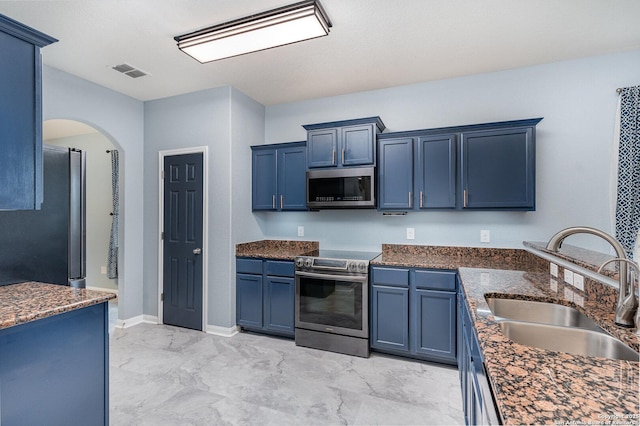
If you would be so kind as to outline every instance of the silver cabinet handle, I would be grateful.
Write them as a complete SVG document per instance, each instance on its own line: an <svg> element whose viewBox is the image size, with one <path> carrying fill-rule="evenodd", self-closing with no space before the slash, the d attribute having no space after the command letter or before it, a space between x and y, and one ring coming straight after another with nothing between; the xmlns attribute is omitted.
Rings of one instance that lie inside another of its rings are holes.
<svg viewBox="0 0 640 426"><path fill-rule="evenodd" d="M342 152L342 163L344 166L345 162L345 150L343 147Z"/></svg>
<svg viewBox="0 0 640 426"><path fill-rule="evenodd" d="M423 191L420 191L419 206L421 208L423 208Z"/></svg>
<svg viewBox="0 0 640 426"><path fill-rule="evenodd" d="M280 209L283 209L283 197L285 196L281 195L280 196Z"/></svg>
<svg viewBox="0 0 640 426"><path fill-rule="evenodd" d="M412 192L409 192L408 195L408 204L409 208L412 208Z"/></svg>
<svg viewBox="0 0 640 426"><path fill-rule="evenodd" d="M335 165L335 149L333 149L332 152L332 165Z"/></svg>
<svg viewBox="0 0 640 426"><path fill-rule="evenodd" d="M466 208L467 206L467 192L466 188L463 192L463 208Z"/></svg>
<svg viewBox="0 0 640 426"><path fill-rule="evenodd" d="M275 209L276 209L276 195L274 195L276 194L272 195L272 208Z"/></svg>
<svg viewBox="0 0 640 426"><path fill-rule="evenodd" d="M198 255L200 255L202 251L201 248L196 248L194 249L193 250L193 254Z"/></svg>

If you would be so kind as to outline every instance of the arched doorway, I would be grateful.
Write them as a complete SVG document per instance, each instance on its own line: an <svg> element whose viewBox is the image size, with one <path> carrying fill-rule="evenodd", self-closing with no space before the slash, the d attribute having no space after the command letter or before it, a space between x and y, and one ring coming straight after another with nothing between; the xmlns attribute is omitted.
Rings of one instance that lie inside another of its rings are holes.
<svg viewBox="0 0 640 426"><path fill-rule="evenodd" d="M106 136L94 127L74 120L58 119L44 121L43 130L43 140L46 145L62 146L82 150L86 155L86 282L87 288L118 293L118 280L107 277L107 265L109 253L109 244L112 220L112 172L110 151L117 149L113 142ZM110 313L110 328L114 327L117 316ZM117 305L112 304L110 311L117 310Z"/></svg>

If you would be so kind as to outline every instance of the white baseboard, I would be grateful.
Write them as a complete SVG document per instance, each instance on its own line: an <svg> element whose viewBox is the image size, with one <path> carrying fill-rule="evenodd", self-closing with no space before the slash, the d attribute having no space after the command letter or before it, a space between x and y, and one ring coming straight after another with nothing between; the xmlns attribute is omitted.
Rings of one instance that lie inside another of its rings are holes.
<svg viewBox="0 0 640 426"><path fill-rule="evenodd" d="M151 315L140 315L124 320L118 319L116 326L118 328L128 328L143 323L158 324L158 317Z"/></svg>
<svg viewBox="0 0 640 426"><path fill-rule="evenodd" d="M206 325L206 333L223 337L231 337L239 332L239 328L235 325L231 327L224 327L212 325Z"/></svg>
<svg viewBox="0 0 640 426"><path fill-rule="evenodd" d="M144 323L155 324L159 324L157 316L149 315L140 315L124 320L118 319L116 326L118 328L129 328ZM205 331L206 333L223 337L231 337L239 332L239 327L235 325L231 327L224 327L212 325L207 325Z"/></svg>

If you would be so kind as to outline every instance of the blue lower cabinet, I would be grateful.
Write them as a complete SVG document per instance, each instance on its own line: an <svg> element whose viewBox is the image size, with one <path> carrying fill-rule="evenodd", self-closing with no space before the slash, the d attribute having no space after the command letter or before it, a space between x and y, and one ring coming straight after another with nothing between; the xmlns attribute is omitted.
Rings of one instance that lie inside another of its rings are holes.
<svg viewBox="0 0 640 426"><path fill-rule="evenodd" d="M294 278L284 277L277 277L267 276L266 281L264 305L264 328L270 331L286 334L291 333L294 329L294 307L295 285Z"/></svg>
<svg viewBox="0 0 640 426"><path fill-rule="evenodd" d="M292 261L281 261L258 259L237 258L236 263L236 324L244 329L289 337L294 337L294 301L295 291L294 266Z"/></svg>
<svg viewBox="0 0 640 426"><path fill-rule="evenodd" d="M490 385L484 367L482 356L468 308L461 290L458 294L458 321L460 325L461 336L459 336L460 346L460 353L458 359L459 376L461 383L462 398L465 421L466 425L501 425L499 413L496 407Z"/></svg>
<svg viewBox="0 0 640 426"><path fill-rule="evenodd" d="M254 275L237 273L236 276L236 311L237 325L249 328L262 328L263 312L263 286L262 275Z"/></svg>
<svg viewBox="0 0 640 426"><path fill-rule="evenodd" d="M0 424L7 425L109 425L109 362L108 311L106 302L0 330Z"/></svg>
<svg viewBox="0 0 640 426"><path fill-rule="evenodd" d="M373 285L371 299L371 313L372 317L371 326L371 347L378 349L390 349L396 351L409 352L409 288L404 288Z"/></svg>
<svg viewBox="0 0 640 426"><path fill-rule="evenodd" d="M457 361L456 322L456 273L451 271L424 270L409 268L396 268L374 267L372 271L371 300L371 347L378 351L455 365Z"/></svg>
<svg viewBox="0 0 640 426"><path fill-rule="evenodd" d="M442 359L443 362L456 364L456 293L430 290L416 289L415 292L413 313L414 317L411 321L414 326L415 352L432 358Z"/></svg>

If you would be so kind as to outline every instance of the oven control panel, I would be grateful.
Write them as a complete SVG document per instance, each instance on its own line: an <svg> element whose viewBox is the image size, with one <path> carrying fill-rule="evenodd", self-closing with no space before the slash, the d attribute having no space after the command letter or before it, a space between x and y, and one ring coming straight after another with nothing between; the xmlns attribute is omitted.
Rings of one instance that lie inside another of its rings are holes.
<svg viewBox="0 0 640 426"><path fill-rule="evenodd" d="M359 260L333 259L300 256L295 258L295 265L297 270L320 271L329 271L356 274L368 274L369 261Z"/></svg>

